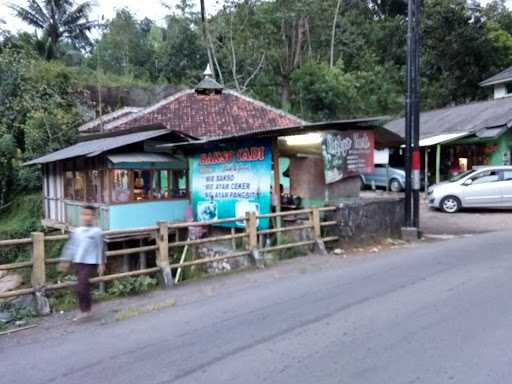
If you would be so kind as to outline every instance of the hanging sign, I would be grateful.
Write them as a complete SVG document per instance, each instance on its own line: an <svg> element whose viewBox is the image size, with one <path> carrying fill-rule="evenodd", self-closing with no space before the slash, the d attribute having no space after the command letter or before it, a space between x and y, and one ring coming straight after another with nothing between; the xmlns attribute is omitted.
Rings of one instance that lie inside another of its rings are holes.
<svg viewBox="0 0 512 384"><path fill-rule="evenodd" d="M266 141L252 141L245 144L235 144L228 146L216 146L193 156L191 160L191 181L192 203L194 215L197 221L207 221L237 217L245 217L246 212L254 212L258 214L270 213L271 203L272 156L270 142ZM245 227L245 220L221 225L227 227ZM264 229L269 228L269 219L258 219L258 227Z"/></svg>
<svg viewBox="0 0 512 384"><path fill-rule="evenodd" d="M336 182L344 178L373 172L374 168L374 159L375 139L373 131L362 131L348 131L325 134L322 143L322 151L324 163L324 167L325 179L327 184Z"/></svg>

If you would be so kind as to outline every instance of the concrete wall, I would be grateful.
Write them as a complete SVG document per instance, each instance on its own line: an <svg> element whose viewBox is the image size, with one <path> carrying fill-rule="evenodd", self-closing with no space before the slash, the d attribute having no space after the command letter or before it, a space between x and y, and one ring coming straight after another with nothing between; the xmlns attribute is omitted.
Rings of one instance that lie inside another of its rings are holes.
<svg viewBox="0 0 512 384"><path fill-rule="evenodd" d="M393 197L388 198L364 199L359 199L337 205L337 211L331 214L333 220L338 222L337 226L333 227L329 230L333 235L340 236L341 247L345 243L368 243L387 238L399 238L401 235L401 228L403 224L404 216L404 199L399 197L393 198Z"/></svg>
<svg viewBox="0 0 512 384"><path fill-rule="evenodd" d="M356 177L348 178L335 183L326 185L324 176L323 161L320 157L292 157L290 160L290 188L292 194L302 197L304 207L319 206L324 205L326 200L334 202L347 198L358 198L360 191L360 178Z"/></svg>
<svg viewBox="0 0 512 384"><path fill-rule="evenodd" d="M506 92L506 88L505 84L498 84L494 85L494 99L497 99L509 96Z"/></svg>
<svg viewBox="0 0 512 384"><path fill-rule="evenodd" d="M504 158L505 153L509 153L512 150L512 130L509 129L506 133L499 137L499 138L496 142L496 150L490 157L490 165L505 165Z"/></svg>

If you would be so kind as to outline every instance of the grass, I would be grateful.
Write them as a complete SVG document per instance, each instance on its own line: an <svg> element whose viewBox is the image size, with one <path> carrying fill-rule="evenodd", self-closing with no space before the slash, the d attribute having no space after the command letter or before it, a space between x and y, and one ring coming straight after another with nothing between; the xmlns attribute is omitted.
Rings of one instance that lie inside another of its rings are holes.
<svg viewBox="0 0 512 384"><path fill-rule="evenodd" d="M10 206L0 213L0 238L4 239L8 238L28 236L33 231L37 231L42 229L41 225L42 211L41 195L38 193L18 196Z"/></svg>
<svg viewBox="0 0 512 384"><path fill-rule="evenodd" d="M16 198L11 205L4 209L0 214L0 239L12 239L29 237L31 232L42 230L41 222L42 214L42 209L41 196L38 192L33 194L21 195ZM30 258L30 252L27 246L18 246L20 247L0 248L0 263L8 263L22 260L26 260Z"/></svg>

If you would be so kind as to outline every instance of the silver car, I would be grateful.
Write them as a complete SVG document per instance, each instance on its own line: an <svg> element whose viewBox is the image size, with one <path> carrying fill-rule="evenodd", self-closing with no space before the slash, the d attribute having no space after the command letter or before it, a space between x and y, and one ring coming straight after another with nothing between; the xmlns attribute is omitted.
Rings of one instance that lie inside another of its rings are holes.
<svg viewBox="0 0 512 384"><path fill-rule="evenodd" d="M447 181L431 186L428 190L428 205L433 208L438 208L448 213L454 213L458 211L462 208L512 208L512 166L490 166L486 167L480 167L460 174Z"/></svg>
<svg viewBox="0 0 512 384"><path fill-rule="evenodd" d="M405 178L406 180L405 172L402 168L394 167L389 167L387 170L385 165L376 164L374 170L371 174L361 175L361 179L363 187L370 187L373 185L377 187L383 187L385 188L389 182L389 189L393 192L399 192L403 190L405 186Z"/></svg>

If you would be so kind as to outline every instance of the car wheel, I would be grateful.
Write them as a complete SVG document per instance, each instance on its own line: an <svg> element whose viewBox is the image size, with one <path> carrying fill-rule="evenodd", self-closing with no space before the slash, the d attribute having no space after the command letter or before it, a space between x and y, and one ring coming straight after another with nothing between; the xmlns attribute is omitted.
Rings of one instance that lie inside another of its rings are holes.
<svg viewBox="0 0 512 384"><path fill-rule="evenodd" d="M453 196L446 196L441 200L440 205L441 210L447 213L455 213L460 210L461 206L460 200L457 197Z"/></svg>
<svg viewBox="0 0 512 384"><path fill-rule="evenodd" d="M392 179L391 181L390 179L390 184L389 186L391 191L394 192L401 192L402 190L402 186L399 180L397 179Z"/></svg>
<svg viewBox="0 0 512 384"><path fill-rule="evenodd" d="M367 186L365 182L365 179L361 176L360 175L360 179L361 185L360 183L361 187L361 190L365 190Z"/></svg>

